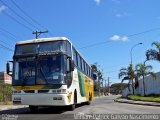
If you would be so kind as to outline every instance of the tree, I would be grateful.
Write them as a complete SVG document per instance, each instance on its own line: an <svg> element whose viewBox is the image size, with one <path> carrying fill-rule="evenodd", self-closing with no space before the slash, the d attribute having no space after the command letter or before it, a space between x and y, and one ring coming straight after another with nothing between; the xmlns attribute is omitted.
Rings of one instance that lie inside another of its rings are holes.
<svg viewBox="0 0 160 120"><path fill-rule="evenodd" d="M156 77L154 73L152 71L151 73L152 67L151 65L139 64L137 64L136 67L136 71L138 76L141 77L142 77L143 83L144 97L146 94L145 90L146 92L145 87L145 83L144 79L146 75L150 75L154 77L155 78Z"/></svg>
<svg viewBox="0 0 160 120"><path fill-rule="evenodd" d="M115 83L113 84L112 84L110 88L112 90L110 92L113 94L122 94L122 90L126 88L127 87L127 83Z"/></svg>
<svg viewBox="0 0 160 120"><path fill-rule="evenodd" d="M100 91L101 83L103 83L104 78L103 75L103 71L98 64L99 63L95 63L91 65L93 72L97 73L98 79L98 81L94 81L94 90L97 90L97 87L100 95Z"/></svg>
<svg viewBox="0 0 160 120"><path fill-rule="evenodd" d="M155 49L150 49L146 51L146 59L149 60L155 60L160 61L160 42L154 42L153 41L152 46L155 46L157 48Z"/></svg>
<svg viewBox="0 0 160 120"><path fill-rule="evenodd" d="M122 81L123 82L125 80L129 80L128 84L128 88L130 92L129 86L130 80L132 83L132 87L133 93L134 95L134 82L133 81L135 77L135 73L133 69L133 65L131 63L128 68L122 68L120 69L119 78L123 78Z"/></svg>

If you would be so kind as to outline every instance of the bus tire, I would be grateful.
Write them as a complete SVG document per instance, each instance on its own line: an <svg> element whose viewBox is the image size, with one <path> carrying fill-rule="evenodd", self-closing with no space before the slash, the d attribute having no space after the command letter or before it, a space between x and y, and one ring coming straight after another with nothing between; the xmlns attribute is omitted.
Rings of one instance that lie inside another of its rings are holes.
<svg viewBox="0 0 160 120"><path fill-rule="evenodd" d="M29 105L29 108L31 112L36 112L38 110L38 106L35 106Z"/></svg>
<svg viewBox="0 0 160 120"><path fill-rule="evenodd" d="M74 96L74 102L70 107L71 112L72 111L76 108L77 100L77 93L75 89Z"/></svg>
<svg viewBox="0 0 160 120"><path fill-rule="evenodd" d="M88 105L92 104L91 103L92 98L92 94L89 94L89 100L85 103Z"/></svg>

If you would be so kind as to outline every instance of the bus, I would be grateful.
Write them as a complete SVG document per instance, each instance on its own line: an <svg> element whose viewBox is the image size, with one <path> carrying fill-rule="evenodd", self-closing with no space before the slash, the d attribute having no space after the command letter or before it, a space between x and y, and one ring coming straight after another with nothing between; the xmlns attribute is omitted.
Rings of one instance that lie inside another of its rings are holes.
<svg viewBox="0 0 160 120"><path fill-rule="evenodd" d="M30 110L33 111L37 110L41 106L69 106L71 110L75 109L76 104L85 103L90 104L94 97L94 80L97 77L93 73L91 67L82 56L76 49L68 38L64 37L54 37L52 38L44 38L22 41L16 43L13 57L13 61L7 62L7 73L10 74L12 73L12 87L13 85L12 98L13 104L25 105L29 105ZM13 71L10 70L10 62L14 63L13 64Z"/></svg>

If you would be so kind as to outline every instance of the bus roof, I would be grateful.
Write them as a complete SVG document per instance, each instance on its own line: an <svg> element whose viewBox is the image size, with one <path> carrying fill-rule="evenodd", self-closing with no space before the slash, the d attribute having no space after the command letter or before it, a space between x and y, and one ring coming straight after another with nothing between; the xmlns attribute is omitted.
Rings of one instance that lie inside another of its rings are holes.
<svg viewBox="0 0 160 120"><path fill-rule="evenodd" d="M70 40L68 38L64 37L52 37L48 38L41 38L29 40L21 41L16 43L16 45L20 45L25 44L34 43L47 42L54 41L58 41L63 40L61 41L66 40L68 40L70 43Z"/></svg>
<svg viewBox="0 0 160 120"><path fill-rule="evenodd" d="M21 41L17 42L16 45L20 45L34 43L47 42L54 41L62 41L60 40L65 41L66 40L70 42L71 44L72 46L72 44L68 38L66 37L52 37L48 38L41 38L29 40ZM76 50L80 55L84 60L85 61L87 61L83 58L85 57L82 57L82 54L78 51ZM75 46L74 48L76 49ZM88 65L91 67L89 64ZM86 63L87 63L88 62L86 62Z"/></svg>

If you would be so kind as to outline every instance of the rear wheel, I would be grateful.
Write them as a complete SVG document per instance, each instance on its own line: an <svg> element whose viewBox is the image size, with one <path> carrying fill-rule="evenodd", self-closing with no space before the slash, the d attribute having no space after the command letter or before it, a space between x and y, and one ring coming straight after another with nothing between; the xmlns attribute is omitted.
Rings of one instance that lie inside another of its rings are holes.
<svg viewBox="0 0 160 120"><path fill-rule="evenodd" d="M35 106L29 105L29 108L31 112L36 112L38 110L38 106Z"/></svg>
<svg viewBox="0 0 160 120"><path fill-rule="evenodd" d="M89 94L89 100L85 103L88 105L92 104L91 103L92 98L92 94Z"/></svg>

